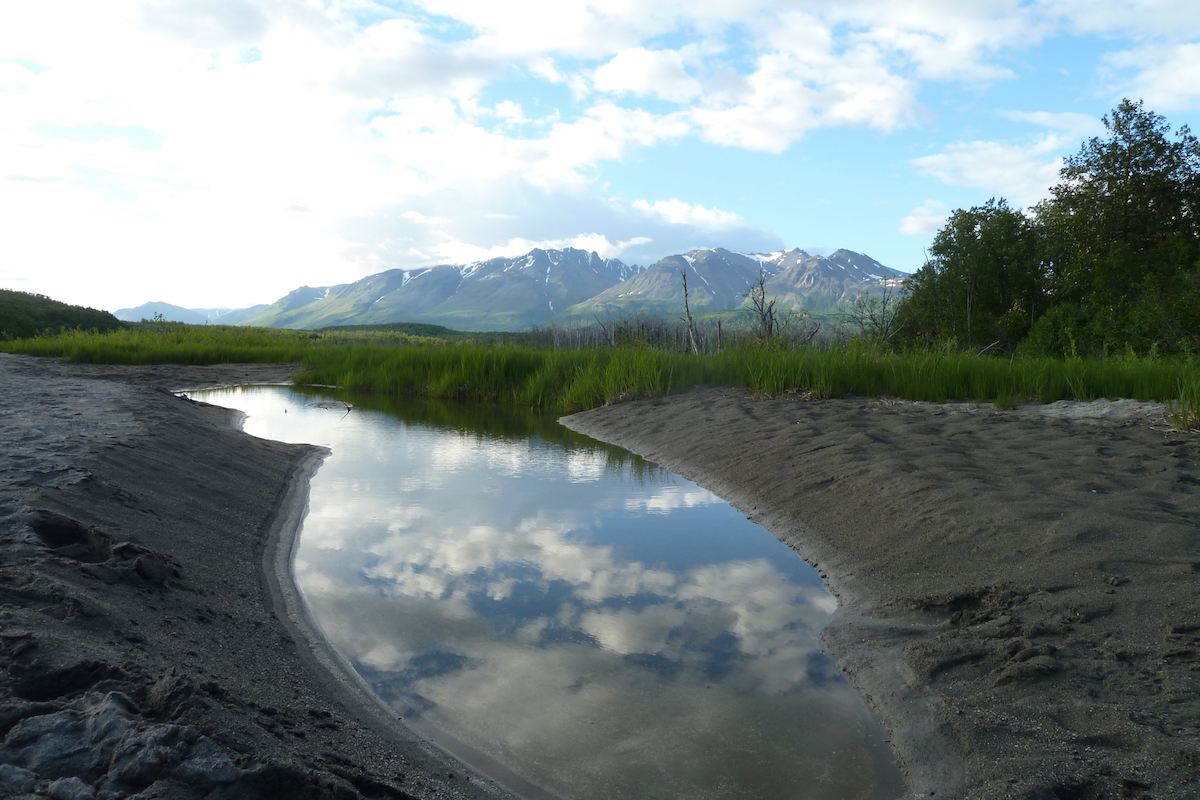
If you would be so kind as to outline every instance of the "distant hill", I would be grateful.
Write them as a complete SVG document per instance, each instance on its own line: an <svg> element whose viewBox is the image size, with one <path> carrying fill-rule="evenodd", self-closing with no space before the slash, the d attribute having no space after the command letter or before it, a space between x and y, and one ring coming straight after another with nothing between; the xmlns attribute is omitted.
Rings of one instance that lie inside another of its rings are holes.
<svg viewBox="0 0 1200 800"><path fill-rule="evenodd" d="M402 321L432 323L467 331L516 330L549 322L560 310L580 302L629 277L638 269L588 251L569 248L562 250L535 249L518 258L499 258L462 265L445 265L409 270L396 269L366 277L354 283L327 287L300 287L275 303L245 319L242 324L305 329Z"/></svg>
<svg viewBox="0 0 1200 800"><path fill-rule="evenodd" d="M80 328L86 330L111 331L125 326L113 315L105 311L55 301L46 296L17 291L0 289L0 338L26 338L36 336L44 332L57 333L65 329Z"/></svg>
<svg viewBox="0 0 1200 800"><path fill-rule="evenodd" d="M870 257L847 250L839 250L828 256L813 256L802 250L795 249L767 254L743 254L717 248L666 257L647 269L585 301L565 310L564 317L611 317L642 313L653 315L682 312L684 303L682 272L688 274L688 300L693 312L736 310L746 302L746 293L763 272L767 294L779 298L780 307L818 311L826 311L860 296L899 287L906 275L884 266Z"/></svg>
<svg viewBox="0 0 1200 800"><path fill-rule="evenodd" d="M133 308L118 309L114 314L118 319L131 322L154 319L159 314L166 321L194 324L216 324L237 325L253 314L265 308L265 304L243 309L189 309L163 302L150 302Z"/></svg>
<svg viewBox="0 0 1200 800"><path fill-rule="evenodd" d="M167 320L196 323L214 323L302 329L418 323L470 332L523 330L535 325L564 324L635 314L675 315L683 311L682 271L688 273L690 302L693 313L731 312L745 305L745 295L762 270L768 294L778 298L780 307L826 312L863 295L899 288L906 275L854 251L839 250L826 257L795 249L766 254L742 254L719 248L668 256L647 269L569 247L563 250L535 249L517 258L499 258L467 264L388 270L351 283L322 287L301 286L270 305L238 310L186 309L159 302L117 312L123 318L134 321L160 314Z"/></svg>

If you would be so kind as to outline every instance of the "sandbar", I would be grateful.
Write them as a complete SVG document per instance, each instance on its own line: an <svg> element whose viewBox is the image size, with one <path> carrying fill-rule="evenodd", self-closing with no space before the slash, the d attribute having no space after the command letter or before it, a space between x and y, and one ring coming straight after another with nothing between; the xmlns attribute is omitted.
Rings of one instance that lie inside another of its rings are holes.
<svg viewBox="0 0 1200 800"><path fill-rule="evenodd" d="M1056 404L1001 411L987 405L914 403L885 399L758 398L734 389L707 389L687 394L617 404L563 418L568 427L633 451L720 494L817 567L841 605L822 635L829 653L878 710L915 798L940 797L998 800L1066 800L1090 798L1192 798L1200 792L1200 437L1169 428L1162 407L1130 401Z"/></svg>

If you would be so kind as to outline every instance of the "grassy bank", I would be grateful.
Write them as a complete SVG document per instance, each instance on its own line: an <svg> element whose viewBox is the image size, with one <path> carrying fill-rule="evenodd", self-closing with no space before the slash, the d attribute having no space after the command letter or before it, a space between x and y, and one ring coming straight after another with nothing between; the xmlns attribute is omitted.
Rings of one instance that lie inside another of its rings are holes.
<svg viewBox="0 0 1200 800"><path fill-rule="evenodd" d="M1137 360L1002 360L950 354L892 354L851 347L773 351L747 349L700 356L643 349L622 349L579 351L537 351L509 348L384 349L365 347L332 352L313 351L299 380L393 393L522 404L566 413L624 399L675 393L706 385L742 386L764 396L795 392L821 397L840 395L887 396L928 401L962 400L993 401L1003 407L1031 401L1048 402L1063 399L1129 398L1168 403L1181 399L1199 400L1200 369L1180 362Z"/></svg>
<svg viewBox="0 0 1200 800"><path fill-rule="evenodd" d="M511 404L564 413L631 398L675 393L706 385L742 387L767 396L793 392L822 397L841 395L890 396L915 400L993 401L1002 406L1064 399L1129 398L1173 404L1181 427L1195 427L1200 420L1200 367L1179 360L1124 358L1102 360L1066 359L1000 359L948 353L895 353L855 345L772 350L747 345L708 356L637 347L564 350L460 344L398 332L308 332L249 328L168 324L103 334L76 332L0 343L1 350L99 363L169 363L296 362L304 365L297 382L330 384L393 395Z"/></svg>
<svg viewBox="0 0 1200 800"><path fill-rule="evenodd" d="M78 330L68 331L58 335L0 341L0 351L38 356L59 357L86 363L136 364L169 363L201 365L223 363L298 363L323 348L338 348L367 344L379 347L416 346L445 346L445 341L433 337L414 335L400 331L329 331L317 332L232 326L198 325L159 322L138 324L122 330L105 333Z"/></svg>

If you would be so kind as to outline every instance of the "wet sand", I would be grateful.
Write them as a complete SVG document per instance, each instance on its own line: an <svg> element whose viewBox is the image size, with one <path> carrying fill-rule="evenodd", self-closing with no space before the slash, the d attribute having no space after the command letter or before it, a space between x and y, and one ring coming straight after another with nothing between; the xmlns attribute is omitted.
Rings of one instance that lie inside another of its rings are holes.
<svg viewBox="0 0 1200 800"><path fill-rule="evenodd" d="M327 652L311 645L294 603L286 568L292 535L307 495L307 479L323 457L319 449L254 439L242 433L237 413L174 397L169 390L249 383L287 382L297 368L281 365L109 367L0 355L0 615L0 797L287 798L497 798L511 797L399 726L348 681L331 679Z"/></svg>
<svg viewBox="0 0 1200 800"><path fill-rule="evenodd" d="M842 605L823 635L830 653L879 711L908 779L912 797L1065 800L1072 798L1192 798L1200 792L1200 437L1170 431L1159 408L1123 403L1065 404L1014 411L861 399L758 399L738 390L709 389L681 396L624 403L563 418L567 426L640 454L726 497L818 568Z"/></svg>
<svg viewBox="0 0 1200 800"><path fill-rule="evenodd" d="M735 390L707 390L677 397L632 402L567 417L569 426L640 453L728 498L819 568L842 605L824 634L829 651L878 709L909 778L912 797L1064 799L1123 797L1183 798L1200 795L1200 442L1166 429L1154 408L1092 407L1113 419L1081 420L1079 405L1021 413L867 400L756 399ZM328 654L312 646L280 569L320 450L246 437L233 412L175 398L168 390L289 379L289 366L109 367L0 355L0 638L0 796L227 798L307 797L488 798L508 795L400 728L349 682L330 679Z"/></svg>

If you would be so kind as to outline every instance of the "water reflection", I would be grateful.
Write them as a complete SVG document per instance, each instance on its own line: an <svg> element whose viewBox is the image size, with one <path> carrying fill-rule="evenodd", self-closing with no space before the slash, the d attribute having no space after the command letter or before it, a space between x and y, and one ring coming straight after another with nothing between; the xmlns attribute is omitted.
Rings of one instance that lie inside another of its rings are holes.
<svg viewBox="0 0 1200 800"><path fill-rule="evenodd" d="M334 451L315 478L295 566L297 583L330 641L398 715L439 741L473 750L528 782L526 794L567 798L894 798L903 791L876 722L818 647L814 631L835 607L816 575L795 554L711 493L616 448L608 448L535 416L421 404L372 411L370 398L354 398L355 412L315 408L312 393L278 386L204 393L197 398L242 409L250 415L245 429L256 436L325 445Z"/></svg>

